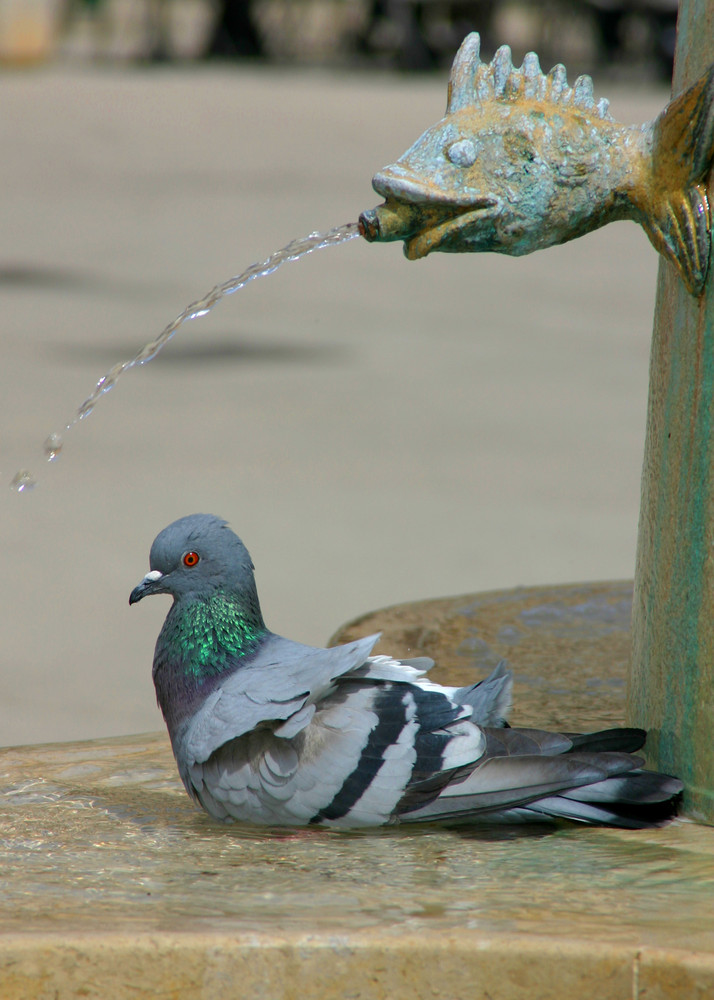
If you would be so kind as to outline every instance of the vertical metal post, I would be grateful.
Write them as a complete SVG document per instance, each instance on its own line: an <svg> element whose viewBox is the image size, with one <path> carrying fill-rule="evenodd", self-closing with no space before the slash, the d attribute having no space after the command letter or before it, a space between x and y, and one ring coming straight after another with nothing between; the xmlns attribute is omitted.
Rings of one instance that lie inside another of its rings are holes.
<svg viewBox="0 0 714 1000"><path fill-rule="evenodd" d="M629 723L648 728L648 759L651 765L681 777L686 784L684 811L698 820L714 823L714 252L705 289L700 299L688 294L671 264L660 262L654 322L633 615L633 660L628 690ZM673 95L683 92L714 60L714 0L681 0L679 14ZM710 206L714 207L711 175L709 185Z"/></svg>

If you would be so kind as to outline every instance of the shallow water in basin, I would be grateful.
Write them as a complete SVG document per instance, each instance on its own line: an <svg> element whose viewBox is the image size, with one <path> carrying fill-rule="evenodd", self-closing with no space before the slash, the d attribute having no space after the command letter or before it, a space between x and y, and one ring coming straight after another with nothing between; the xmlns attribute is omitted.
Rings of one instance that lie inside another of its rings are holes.
<svg viewBox="0 0 714 1000"><path fill-rule="evenodd" d="M714 830L679 820L660 830L631 832L570 826L515 828L394 828L357 835L324 831L281 831L219 825L197 811L180 786L166 738L160 735L0 751L0 930L110 929L276 931L383 929L387 934L404 929L456 928L576 937L591 940L646 943L714 951Z"/></svg>

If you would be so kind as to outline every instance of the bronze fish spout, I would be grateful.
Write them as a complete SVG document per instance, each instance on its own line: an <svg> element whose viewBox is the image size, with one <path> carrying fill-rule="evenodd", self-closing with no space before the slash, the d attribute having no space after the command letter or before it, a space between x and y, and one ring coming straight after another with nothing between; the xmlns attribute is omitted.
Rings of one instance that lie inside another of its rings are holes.
<svg viewBox="0 0 714 1000"><path fill-rule="evenodd" d="M375 175L372 186L386 203L360 215L361 234L369 241L403 240L406 257L416 260L435 250L454 253L489 251L518 255L571 240L615 220L631 219L641 224L655 248L676 266L689 292L700 295L706 278L710 251L711 213L705 182L714 158L714 64L689 90L671 102L654 121L637 127L620 124L610 116L606 99L594 101L592 79L581 75L570 88L563 64L542 74L536 53L527 53L520 68L513 67L509 46L500 47L489 64L479 60L480 37L474 32L464 40L455 58L450 77L446 115L395 162Z"/></svg>

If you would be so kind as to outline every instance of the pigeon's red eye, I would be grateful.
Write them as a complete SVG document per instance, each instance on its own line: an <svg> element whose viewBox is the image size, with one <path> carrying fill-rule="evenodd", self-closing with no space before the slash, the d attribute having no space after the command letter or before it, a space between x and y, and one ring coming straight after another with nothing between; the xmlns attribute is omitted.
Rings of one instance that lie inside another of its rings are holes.
<svg viewBox="0 0 714 1000"><path fill-rule="evenodd" d="M199 561L199 555L194 551L188 551L183 555L182 560L184 565L189 568L195 566Z"/></svg>

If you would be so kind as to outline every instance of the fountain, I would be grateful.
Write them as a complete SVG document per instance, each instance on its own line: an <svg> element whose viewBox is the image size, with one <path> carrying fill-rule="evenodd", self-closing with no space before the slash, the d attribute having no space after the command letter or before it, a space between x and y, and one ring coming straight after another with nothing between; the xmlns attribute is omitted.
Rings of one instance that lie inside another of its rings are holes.
<svg viewBox="0 0 714 1000"><path fill-rule="evenodd" d="M189 807L179 787L164 734L66 745L14 748L0 752L0 822L4 877L0 977L7 1000L94 991L97 996L219 996L228 991L274 997L489 996L495 1000L540 998L709 997L714 991L711 903L714 878L711 829L683 821L649 833L594 829L514 834L508 831L406 833L397 829L366 836L319 833L298 837L218 826ZM709 469L708 454L714 296L708 262L709 221L703 167L690 185L691 225L638 209L634 215L668 261L661 266L635 608L635 663L630 686L630 716L653 729L655 762L686 777L688 811L711 822L711 606ZM593 726L618 722L629 639L629 588L606 584L487 594L378 613L391 639L429 653L441 643L455 650L447 669L458 667L457 648L477 615L482 647L496 652L520 643L520 663L534 666L517 695L519 721ZM535 249L531 234L507 217L488 221L486 246L471 223L486 218L494 205L424 200L399 167L377 175L387 206L362 214L362 233L370 240L406 239L408 255L418 257L432 250ZM682 4L677 91L703 77L714 33L701 31L703 4ZM101 379L70 427L129 369L155 354L156 341ZM475 140L459 135L448 144L450 166L466 171L477 162ZM159 340L218 301L212 293L187 309ZM609 122L582 82L569 100ZM583 198L578 233L607 221L605 211L588 216L589 199ZM463 61L450 94L454 113L468 68ZM555 240L571 238L562 212L555 219ZM521 76L524 89L538 77L532 59ZM53 459L63 444L56 433L44 450ZM625 216L623 202L607 202L613 218ZM567 663L578 663L578 676L562 680ZM31 474L20 472L16 488L29 489ZM554 670L541 686L543 662ZM496 65L511 80L503 54ZM368 627L364 619L342 631Z"/></svg>

